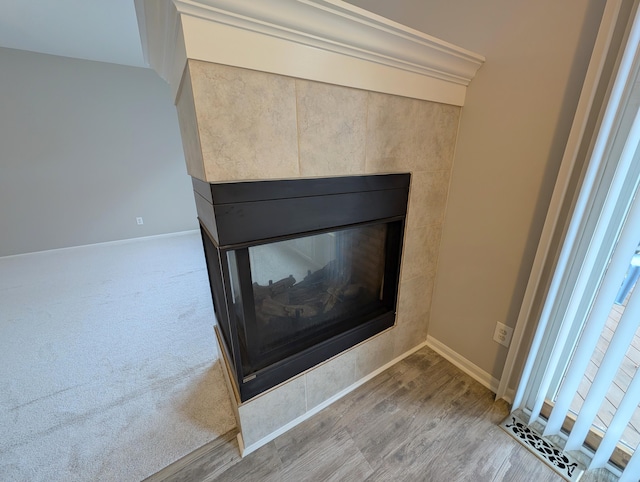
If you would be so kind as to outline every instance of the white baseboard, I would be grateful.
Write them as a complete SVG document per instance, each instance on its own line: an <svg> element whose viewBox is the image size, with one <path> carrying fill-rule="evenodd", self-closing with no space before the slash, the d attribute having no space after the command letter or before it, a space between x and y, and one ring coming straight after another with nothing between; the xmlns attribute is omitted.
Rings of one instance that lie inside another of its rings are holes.
<svg viewBox="0 0 640 482"><path fill-rule="evenodd" d="M245 446L241 432L237 435L241 456L243 457L253 452L299 424L303 422L349 393L384 371L408 356L426 346L430 348L453 364L458 368L495 393L499 384L498 380L433 337L428 336L426 341L409 350L356 382L310 410L249 446ZM513 389L506 394L513 400ZM506 401L510 403L508 398L504 397Z"/></svg>
<svg viewBox="0 0 640 482"><path fill-rule="evenodd" d="M5 256L0 256L0 259L20 257L48 253L52 253L85 248L95 246L102 246L117 245L135 242L139 242L148 240L173 237L191 234L199 233L198 229L183 231L146 236L109 241L82 245L58 248L48 250L44 250Z"/></svg>
<svg viewBox="0 0 640 482"><path fill-rule="evenodd" d="M386 364L357 381L353 384L339 392L325 401L309 410L302 415L254 443L245 447L241 432L237 435L241 456L243 457L258 449L294 427L308 419L330 405L373 378L384 371L425 346L427 346L427 342L425 341L392 360Z"/></svg>
<svg viewBox="0 0 640 482"><path fill-rule="evenodd" d="M483 370L438 340L430 336L427 337L426 345L446 359L458 368L470 376L496 394L499 385L499 381L493 377L487 372Z"/></svg>
<svg viewBox="0 0 640 482"><path fill-rule="evenodd" d="M513 404L513 402L515 395L515 389L513 388L509 388L501 398L511 405Z"/></svg>

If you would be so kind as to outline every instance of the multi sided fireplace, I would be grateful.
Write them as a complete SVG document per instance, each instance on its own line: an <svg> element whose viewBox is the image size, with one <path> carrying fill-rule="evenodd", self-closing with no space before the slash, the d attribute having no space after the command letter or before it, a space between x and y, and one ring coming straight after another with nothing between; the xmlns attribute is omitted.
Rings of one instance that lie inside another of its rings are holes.
<svg viewBox="0 0 640 482"><path fill-rule="evenodd" d="M215 312L218 322L216 329L239 397L243 402L394 325L401 254L410 177L409 173L383 175L209 184L194 178L193 182Z"/></svg>

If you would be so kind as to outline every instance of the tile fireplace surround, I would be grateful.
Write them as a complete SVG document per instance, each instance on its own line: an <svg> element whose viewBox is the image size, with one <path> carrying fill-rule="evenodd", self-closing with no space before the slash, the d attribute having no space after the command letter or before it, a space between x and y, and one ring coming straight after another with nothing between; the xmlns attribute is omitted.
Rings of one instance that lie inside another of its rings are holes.
<svg viewBox="0 0 640 482"><path fill-rule="evenodd" d="M244 403L235 403L241 450L247 454L423 345L427 337L430 308L444 214L461 107L455 105L321 81L241 66L224 65L220 62L190 58L188 41L180 80L174 79L178 116L189 175L208 183L274 179L290 179L404 172L412 173L400 279L398 307L395 326L274 388Z"/></svg>

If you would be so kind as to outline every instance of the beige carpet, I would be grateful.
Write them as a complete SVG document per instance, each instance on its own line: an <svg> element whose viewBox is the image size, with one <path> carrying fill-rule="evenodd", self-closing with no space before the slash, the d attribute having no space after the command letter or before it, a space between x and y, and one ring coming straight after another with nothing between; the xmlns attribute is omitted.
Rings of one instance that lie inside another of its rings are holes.
<svg viewBox="0 0 640 482"><path fill-rule="evenodd" d="M214 319L200 238L196 232L177 235L0 258L0 481L139 481L235 427L235 422L224 383L213 332Z"/></svg>

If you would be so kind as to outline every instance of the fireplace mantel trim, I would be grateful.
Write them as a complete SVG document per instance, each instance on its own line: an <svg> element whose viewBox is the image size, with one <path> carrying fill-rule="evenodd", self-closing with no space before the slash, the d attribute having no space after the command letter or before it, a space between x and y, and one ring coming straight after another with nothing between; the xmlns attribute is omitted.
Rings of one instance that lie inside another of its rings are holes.
<svg viewBox="0 0 640 482"><path fill-rule="evenodd" d="M136 0L143 50L148 63L177 91L187 58L211 62L386 93L456 105L463 105L467 86L484 61L484 57L338 0L173 0Z"/></svg>

